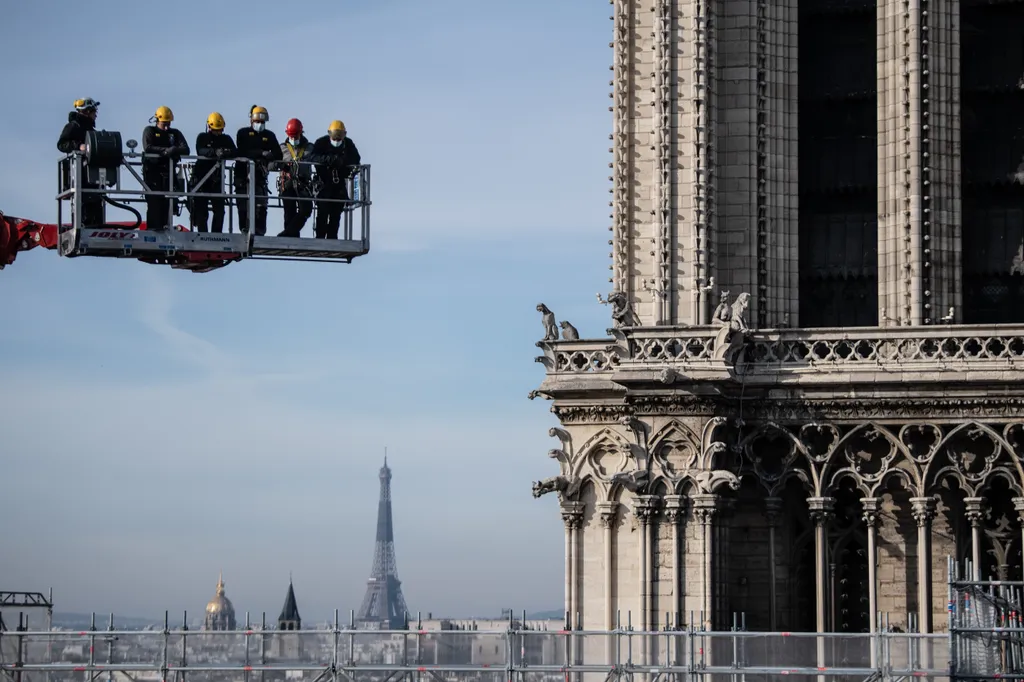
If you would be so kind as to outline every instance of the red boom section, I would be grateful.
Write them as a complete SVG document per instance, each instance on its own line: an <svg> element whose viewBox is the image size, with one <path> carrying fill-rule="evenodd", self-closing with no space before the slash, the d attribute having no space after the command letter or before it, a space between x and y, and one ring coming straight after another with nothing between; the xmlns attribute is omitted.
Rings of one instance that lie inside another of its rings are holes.
<svg viewBox="0 0 1024 682"><path fill-rule="evenodd" d="M0 269L13 263L19 253L40 247L50 250L56 250L59 238L59 232L57 224L46 224L16 217L6 216L0 211ZM190 252L182 254L171 260L143 258L137 258L142 262L170 265L175 268L192 270L196 272L206 272L226 265L239 259L235 256L226 258L224 253ZM137 227L134 221L104 223L101 229L146 230L146 224L143 220ZM189 232L188 228L181 226L175 226L176 231Z"/></svg>
<svg viewBox="0 0 1024 682"><path fill-rule="evenodd" d="M56 249L58 242L58 230L56 224L44 224L16 217L6 216L0 211L0 269L13 263L18 253L38 247L49 249Z"/></svg>

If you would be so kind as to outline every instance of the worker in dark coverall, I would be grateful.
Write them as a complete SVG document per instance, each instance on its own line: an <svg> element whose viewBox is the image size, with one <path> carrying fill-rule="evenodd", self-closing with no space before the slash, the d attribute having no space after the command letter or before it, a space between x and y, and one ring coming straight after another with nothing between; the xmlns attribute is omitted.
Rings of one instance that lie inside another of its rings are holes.
<svg viewBox="0 0 1024 682"><path fill-rule="evenodd" d="M274 133L265 127L270 118L267 109L261 106L253 105L250 110L250 126L239 129L236 135L237 157L250 159L256 164L255 177L256 181L255 234L261 236L266 234L268 183L267 185L269 163L282 160L283 156L279 141ZM234 185L236 194L247 194L249 185L249 164L235 163ZM239 198L238 203L238 211L241 231L247 234L249 230L249 201Z"/></svg>
<svg viewBox="0 0 1024 682"><path fill-rule="evenodd" d="M196 154L201 158L196 161L192 173L191 179L193 186L192 191L211 194L224 194L223 164L217 165L223 160L233 158L236 152L235 142L230 136L224 135L225 123L223 116L217 112L212 112L207 119L207 130L196 137ZM226 202L224 198L211 198L197 196L193 198L191 211L192 225L198 232L206 232L210 213L212 209L212 232L217 233L223 232ZM212 169L213 171L209 178L199 184Z"/></svg>
<svg viewBox="0 0 1024 682"><path fill-rule="evenodd" d="M280 171L278 178L278 193L282 200L284 212L284 228L279 237L300 237L302 229L313 212L312 195L312 185L313 181L312 166L298 163L312 160L306 156L312 145L303 133L303 125L299 119L294 118L288 121L285 128L287 139L281 146L283 160L277 163L275 169ZM307 201L300 201L296 198L303 198Z"/></svg>
<svg viewBox="0 0 1024 682"><path fill-rule="evenodd" d="M100 103L92 98L82 98L74 102L74 110L69 113L67 122L61 131L57 144L58 150L65 154L85 150L86 133L94 129ZM82 226L100 226L103 222L101 194L82 194ZM70 188L70 165L62 164L63 187ZM97 189L96 185L82 181L82 189Z"/></svg>
<svg viewBox="0 0 1024 682"><path fill-rule="evenodd" d="M343 122L336 120L329 125L328 134L317 139L314 143L312 153L317 164L317 175L322 184L316 205L317 211L315 235L319 239L338 239L340 219L346 205L338 201L323 201L327 200L348 200L347 179L356 172L361 159L355 144L348 136Z"/></svg>
<svg viewBox="0 0 1024 682"><path fill-rule="evenodd" d="M156 111L150 125L145 128L142 135L143 159L143 180L151 191L173 191L174 174L171 161L176 162L182 156L190 154L190 148L183 134L171 125L173 114L169 107L161 106ZM171 201L170 197L147 195L147 230L162 231L167 229L169 223Z"/></svg>

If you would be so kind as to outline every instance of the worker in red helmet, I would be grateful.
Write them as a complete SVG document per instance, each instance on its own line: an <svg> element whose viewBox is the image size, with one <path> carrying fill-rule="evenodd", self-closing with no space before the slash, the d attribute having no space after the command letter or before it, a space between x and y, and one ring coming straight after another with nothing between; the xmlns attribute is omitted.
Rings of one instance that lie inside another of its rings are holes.
<svg viewBox="0 0 1024 682"><path fill-rule="evenodd" d="M304 135L302 122L296 118L291 118L285 126L286 140L281 144L282 160L274 165L279 172L278 181L278 193L282 200L284 211L284 228L279 237L300 237L302 229L313 211L312 168L308 154L312 146Z"/></svg>

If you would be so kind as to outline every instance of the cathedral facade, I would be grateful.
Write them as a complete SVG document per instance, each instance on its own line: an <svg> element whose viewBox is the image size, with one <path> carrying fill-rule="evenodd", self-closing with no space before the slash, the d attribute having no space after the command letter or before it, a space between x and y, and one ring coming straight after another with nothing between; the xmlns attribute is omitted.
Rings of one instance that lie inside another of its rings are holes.
<svg viewBox="0 0 1024 682"><path fill-rule="evenodd" d="M1024 77L1024 2L989 3L970 0L613 0L612 131L609 323L606 334L584 339L544 304L539 358L547 375L531 397L547 399L560 426L552 428L552 476L534 484L534 495L557 494L566 535L565 611L584 629L609 629L628 618L635 629L654 629L694 618L715 629L729 629L733 613L743 613L749 630L874 632L884 614L888 627L929 632L946 628L947 557L970 562L974 577L1020 579L1024 499L1024 200L1024 136L1018 122Z"/></svg>

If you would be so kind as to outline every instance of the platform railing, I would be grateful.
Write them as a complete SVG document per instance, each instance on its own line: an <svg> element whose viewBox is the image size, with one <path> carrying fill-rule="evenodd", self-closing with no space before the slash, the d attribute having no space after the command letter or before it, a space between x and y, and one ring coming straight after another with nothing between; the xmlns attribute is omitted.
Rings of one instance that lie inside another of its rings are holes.
<svg viewBox="0 0 1024 682"><path fill-rule="evenodd" d="M279 186L275 176L297 165L314 169L320 164L308 162L253 161L245 158L217 159L188 155L174 159L128 151L113 155L117 162L102 166L90 159L88 151L68 154L58 162L57 222L62 227L61 255L80 255L80 235L85 228L129 230L146 220L147 198L164 197L168 199L167 225L171 231L201 234L192 223L191 210L194 199L223 200L225 210L223 235L247 235L244 257L314 260L349 260L370 251L371 178L369 165L354 166L345 180L348 198L341 199L317 195L318 183L310 184L308 193L284 197L273 191ZM314 233L318 214L324 205L342 206L337 239L313 239L312 235L305 237L276 237L284 227L284 199L295 202L298 207L308 206L310 213L303 228L303 233ZM171 190L148 186L142 166L144 159L156 158L167 164L167 174L174 179ZM257 202L267 205L267 235L256 235ZM86 203L97 205L90 213L102 216L102 225L86 225ZM235 212L241 206L248 206L248 226L237 226ZM195 168L198 161L214 164L202 177L195 178ZM247 175L244 191L236 191L235 177L242 172ZM125 220L111 221L110 208L126 211ZM202 191L209 180L224 190L217 192ZM258 182L257 165L265 166L266 182ZM90 255L108 255L91 246L83 250ZM180 216L187 211L190 217L183 222ZM70 204L70 216L66 215L66 204Z"/></svg>
<svg viewBox="0 0 1024 682"><path fill-rule="evenodd" d="M407 674L426 680L461 679L501 682L547 679L576 682L603 682L612 678L658 682L667 675L670 679L711 680L747 674L747 679L814 678L821 680L877 679L949 679L948 636L939 634L892 633L858 634L680 630L638 631L535 630L513 625L501 630L353 630L336 624L321 629L279 630L245 624L232 631L165 628L145 631L117 629L112 624L89 631L13 632L0 635L0 644L10 642L0 663L0 673L30 676L45 673L84 674L86 679L119 671L179 680L182 673L226 673L238 676L215 679L264 679L265 674L304 670L340 682L368 674L375 679ZM47 646L62 653L55 661L42 660ZM872 642L879 643L877 656L872 657Z"/></svg>

